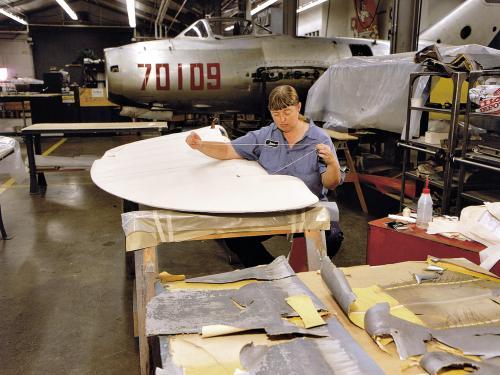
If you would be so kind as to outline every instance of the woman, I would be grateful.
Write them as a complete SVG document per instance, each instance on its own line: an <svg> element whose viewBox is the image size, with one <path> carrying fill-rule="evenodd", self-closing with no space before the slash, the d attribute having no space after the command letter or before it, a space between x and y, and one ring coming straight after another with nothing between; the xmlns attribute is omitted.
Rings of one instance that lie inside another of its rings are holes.
<svg viewBox="0 0 500 375"><path fill-rule="evenodd" d="M339 165L332 141L323 131L311 121L307 122L304 116L300 114L301 105L296 91L292 86L282 85L273 89L269 97L269 107L273 120L270 125L249 133L223 146L219 143L205 142L193 131L186 139L187 144L192 148L198 150L206 155L222 160L233 159L244 159L257 161L269 174L282 174L294 176L301 179L312 192L322 201L327 201L326 193L328 189L333 189L341 183L344 177ZM247 267L269 263L274 259L260 242L270 237L246 237L225 240L229 248L237 254L243 264ZM332 222L330 231L326 232L328 255L333 256L338 250L342 237L337 223Z"/></svg>

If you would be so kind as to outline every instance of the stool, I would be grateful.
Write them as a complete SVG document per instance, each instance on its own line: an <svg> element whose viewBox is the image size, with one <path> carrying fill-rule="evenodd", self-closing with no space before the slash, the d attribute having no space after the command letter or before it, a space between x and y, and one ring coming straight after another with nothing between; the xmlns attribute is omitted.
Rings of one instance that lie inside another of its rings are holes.
<svg viewBox="0 0 500 375"><path fill-rule="evenodd" d="M347 142L350 141L358 140L358 137L350 135L347 133L343 133L339 132L329 129L323 129L325 133L332 139L334 144L337 151L342 150L345 155L347 165L349 169L344 181L346 183L350 182L354 183L355 189L363 212L366 214L368 213L366 202L361 188L358 175L351 155L348 147Z"/></svg>

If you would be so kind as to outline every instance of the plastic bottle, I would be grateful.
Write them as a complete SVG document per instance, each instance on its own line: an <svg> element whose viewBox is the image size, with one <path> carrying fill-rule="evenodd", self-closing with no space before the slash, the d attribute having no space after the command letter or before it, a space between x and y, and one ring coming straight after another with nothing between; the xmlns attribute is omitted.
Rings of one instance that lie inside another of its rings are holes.
<svg viewBox="0 0 500 375"><path fill-rule="evenodd" d="M433 203L430 195L429 182L428 176L427 175L425 186L422 192L421 196L418 201L416 225L417 227L426 229L430 221L432 221L432 207Z"/></svg>

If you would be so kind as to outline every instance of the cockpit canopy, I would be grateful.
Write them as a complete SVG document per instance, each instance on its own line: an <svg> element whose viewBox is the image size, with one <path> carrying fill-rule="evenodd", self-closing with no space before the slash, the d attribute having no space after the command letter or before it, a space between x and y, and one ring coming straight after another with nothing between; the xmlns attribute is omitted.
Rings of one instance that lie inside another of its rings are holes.
<svg viewBox="0 0 500 375"><path fill-rule="evenodd" d="M272 33L271 31L263 27L248 20L237 18L208 18L199 20L180 33L176 38L196 38L200 39L209 38L215 39L233 37L252 35L268 35Z"/></svg>

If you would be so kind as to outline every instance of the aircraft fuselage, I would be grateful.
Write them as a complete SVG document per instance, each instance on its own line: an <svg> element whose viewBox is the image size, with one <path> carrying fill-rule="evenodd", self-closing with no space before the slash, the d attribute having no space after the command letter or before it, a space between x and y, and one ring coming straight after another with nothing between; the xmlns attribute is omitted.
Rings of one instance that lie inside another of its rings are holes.
<svg viewBox="0 0 500 375"><path fill-rule="evenodd" d="M352 55L347 45L338 45L331 40L319 38L295 38L284 35L268 35L205 40L177 39L178 38L136 43L105 50L108 94L110 99L121 104L131 104L147 106L154 104L162 104L168 109L184 111L232 111L255 113L262 104L263 90L263 80L267 92L278 84L292 84L300 91L305 92L325 69L340 58Z"/></svg>

